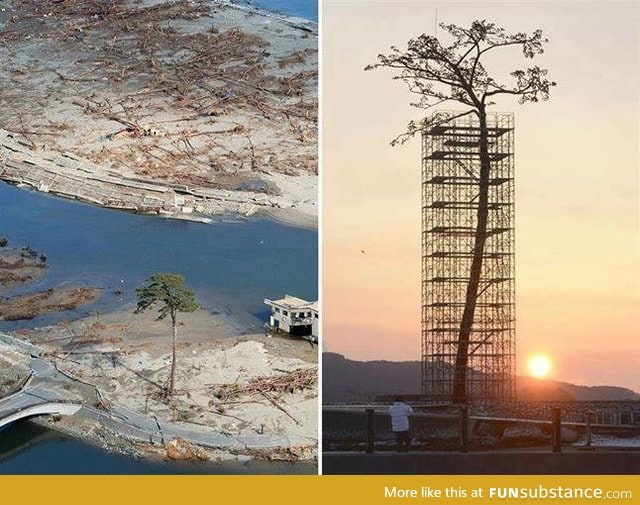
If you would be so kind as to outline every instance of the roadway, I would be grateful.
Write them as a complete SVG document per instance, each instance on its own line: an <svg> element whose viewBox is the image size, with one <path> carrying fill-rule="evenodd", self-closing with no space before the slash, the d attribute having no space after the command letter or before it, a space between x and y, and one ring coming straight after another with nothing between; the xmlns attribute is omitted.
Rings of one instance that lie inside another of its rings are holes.
<svg viewBox="0 0 640 505"><path fill-rule="evenodd" d="M0 428L3 424L2 420L19 410L25 414L38 415L49 413L58 413L68 416L71 410L60 406L67 404L83 404L72 413L86 420L97 422L114 432L127 438L145 442L164 443L176 438L181 438L189 442L211 448L240 449L270 449L315 443L315 439L298 438L270 435L226 435L207 427L164 422L151 415L139 413L105 399L95 387L76 380L69 376L58 371L52 363L32 354L30 366L32 375L20 392L0 400ZM7 335L1 335L4 341L22 345L27 344ZM49 405L51 412L32 410L27 410L39 405ZM98 398L108 407L104 409L96 406ZM59 405L57 411L52 405Z"/></svg>

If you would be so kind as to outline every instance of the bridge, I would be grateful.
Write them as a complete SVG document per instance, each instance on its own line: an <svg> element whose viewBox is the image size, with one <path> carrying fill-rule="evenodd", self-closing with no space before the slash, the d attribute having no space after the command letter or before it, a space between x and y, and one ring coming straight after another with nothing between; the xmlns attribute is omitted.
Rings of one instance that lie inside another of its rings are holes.
<svg viewBox="0 0 640 505"><path fill-rule="evenodd" d="M59 399L53 400L40 396L35 392L22 390L10 396L0 400L0 429L9 424L18 420L36 416L47 415L72 415L79 411L82 406L80 402Z"/></svg>
<svg viewBox="0 0 640 505"><path fill-rule="evenodd" d="M30 356L29 367L32 375L19 391L0 400L0 428L20 419L42 415L70 415L77 414L84 422L97 423L128 439L153 444L163 444L172 439L181 438L191 443L210 448L267 449L304 445L315 443L316 439L298 436L262 434L230 435L213 428L209 429L202 427L193 428L161 420L154 415L138 413L107 399L107 408L96 408L96 402L105 400L95 386L78 380L58 370L53 362L44 359L40 348L11 336L0 333L0 345L4 343Z"/></svg>

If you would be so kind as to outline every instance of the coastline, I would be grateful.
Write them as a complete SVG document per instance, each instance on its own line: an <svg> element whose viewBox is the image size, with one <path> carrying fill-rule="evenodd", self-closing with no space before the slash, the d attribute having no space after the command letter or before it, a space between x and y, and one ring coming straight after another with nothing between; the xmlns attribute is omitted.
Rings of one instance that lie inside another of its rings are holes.
<svg viewBox="0 0 640 505"><path fill-rule="evenodd" d="M230 215L247 218L261 215L288 225L312 229L318 229L317 204L308 197L317 191L317 182L306 176L303 181L310 183L307 187L298 189L298 198L241 191L218 190L163 183L150 179L126 177L68 153L60 155L38 154L29 149L13 134L0 128L0 181L21 188L27 188L64 198L111 209L192 221L210 222L209 218ZM270 179L283 183L288 187L300 186L286 176L271 175Z"/></svg>
<svg viewBox="0 0 640 505"><path fill-rule="evenodd" d="M238 222L264 217L292 226L317 229L317 22L224 1L188 2L149 0L112 4L63 2L47 4L45 11L36 0L8 1L0 16L0 56L6 63L0 73L0 86L11 92L0 96L0 180L9 184L100 207L193 222ZM252 460L317 462L317 352L305 348L309 343L246 333L226 313L199 311L184 319L178 351L178 382L183 386L169 400L162 395L171 349L166 328L123 307L115 311L38 328L16 330L13 334L32 343L22 345L23 358L32 361L30 381L15 382L27 396L32 386L52 400L84 403L74 416L38 418L35 423L99 447L137 458L244 463ZM287 382L302 374L306 380L303 385ZM33 281L37 277L28 269L22 277Z"/></svg>
<svg viewBox="0 0 640 505"><path fill-rule="evenodd" d="M232 435L224 429L219 431L198 423L185 422L171 423L153 414L150 418L110 399L112 394L104 391L84 377L79 377L62 365L64 361L54 360L50 346L40 347L8 335L0 334L0 346L6 351L6 355L20 355L37 364L29 380L22 384L22 389L3 399L33 390L38 392L39 397L70 401L82 401L82 408L72 416L58 416L36 419L38 424L110 451L138 458L184 461L195 460L214 462L245 462L255 459L263 459L269 461L317 461L317 438L313 440L297 435L290 436L247 434ZM227 344L233 347L243 342L250 346L255 341L243 338Z"/></svg>
<svg viewBox="0 0 640 505"><path fill-rule="evenodd" d="M140 462L163 465L165 470L157 471L144 469L143 474L167 473L172 474L248 474L273 473L273 466L286 465L286 470L274 473L313 474L317 473L317 458L297 460L293 461L284 459L271 459L241 454L232 454L228 452L216 450L208 450L210 456L209 460L195 459L172 459L167 457L160 452L160 448L139 443L123 438L105 431L98 435L94 433L89 437L84 430L92 428L92 423L77 419L61 418L56 421L45 418L33 418L28 422L52 435L57 434L87 445L95 450L127 457ZM140 474L139 470L132 473ZM74 474L80 473L74 470Z"/></svg>
<svg viewBox="0 0 640 505"><path fill-rule="evenodd" d="M135 304L128 303L114 311L93 313L76 320L64 320L54 326L32 327L14 330L13 337L0 335L1 383L5 385L5 397L0 399L0 415L4 399L21 389L28 392L34 375L48 369L38 386L37 395L67 401L83 401L84 407L72 417L41 419L40 424L106 449L130 456L160 459L199 459L242 462L251 459L273 461L315 461L317 457L317 435L315 426L317 407L317 380L296 394L278 388L275 396L247 396L241 391L257 381L267 385L303 370L305 374L317 374L317 349L300 339L255 334L257 327L246 326L225 310L201 309L181 316L178 349L178 383L181 387L168 405L158 394L160 385L166 380L171 346L170 329L151 312L135 314ZM3 250L8 268L18 261L20 268L31 273L30 248ZM229 398L226 391L219 400L215 390L227 391L243 386ZM35 281L26 275L21 291ZM61 382L51 388L46 383ZM175 435L164 438L171 429ZM37 359L36 367L28 364Z"/></svg>
<svg viewBox="0 0 640 505"><path fill-rule="evenodd" d="M0 180L104 207L206 222L213 216L232 214L239 216L265 215L292 225L317 229L317 23L222 0L186 6L173 2L153 1L136 6L125 4L114 12L116 22L109 24L87 18L88 14L72 4L52 5L42 27L32 25L27 4L23 13L10 3L0 17L0 26L16 13L0 32L12 45L0 45L0 55L7 63L0 75L0 84L14 91L0 98L5 113L0 112ZM71 43L60 30L70 21L86 28ZM131 28L119 18L148 19L149 26ZM140 48L131 43L132 37L150 38L149 47ZM20 125L10 110L22 110ZM119 41L118 49L104 43L104 39ZM207 62L206 54L219 54L217 61ZM189 67L181 66L184 59L195 62ZM52 46L42 51L40 39Z"/></svg>
<svg viewBox="0 0 640 505"><path fill-rule="evenodd" d="M294 27L305 30L313 30L317 35L318 26L318 22L313 20L302 17L275 11L270 11L266 9L236 2L232 0L212 0L212 2L240 10L242 10L267 17L277 18L290 23Z"/></svg>

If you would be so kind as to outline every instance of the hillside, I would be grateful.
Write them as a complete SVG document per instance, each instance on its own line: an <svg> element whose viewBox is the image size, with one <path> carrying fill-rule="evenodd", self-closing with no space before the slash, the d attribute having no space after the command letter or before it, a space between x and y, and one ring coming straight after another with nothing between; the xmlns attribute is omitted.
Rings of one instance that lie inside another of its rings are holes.
<svg viewBox="0 0 640 505"><path fill-rule="evenodd" d="M399 394L420 394L421 365L419 361L394 362L388 361L355 361L334 353L323 353L323 404L342 403L361 403L373 400L375 396ZM563 382L547 380L540 380L518 376L517 381L517 393L519 401L596 401L619 400L640 400L640 394L625 388L613 386L580 386Z"/></svg>

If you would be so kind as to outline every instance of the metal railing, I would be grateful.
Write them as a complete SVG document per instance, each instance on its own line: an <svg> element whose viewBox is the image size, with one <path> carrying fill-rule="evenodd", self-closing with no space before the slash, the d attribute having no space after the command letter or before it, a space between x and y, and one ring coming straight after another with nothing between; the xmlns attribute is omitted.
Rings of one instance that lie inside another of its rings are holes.
<svg viewBox="0 0 640 505"><path fill-rule="evenodd" d="M464 453L480 446L484 450L521 446L549 446L554 453L562 452L564 442L568 444L565 428L571 430L576 443L581 435L584 441L579 447L588 449L592 446L592 437L595 433L616 435L626 437L640 434L640 427L631 425L618 425L598 424L594 422L597 418L594 412L589 412L584 415L581 422L565 420L566 411L558 407L552 408L548 419L530 419L471 416L467 407L460 407L448 414L417 412L410 415L413 435L424 444L436 444L439 450L458 451ZM357 447L363 448L365 453L372 454L381 443L388 448L392 443L388 412L380 408L376 409L371 406L361 406L357 408L328 407L324 409L324 427L325 447L348 447L352 450ZM485 446L478 432L487 429L504 434L507 428L539 427L538 434L529 440L530 435L522 435L523 439L518 440L518 435L511 435L512 440L500 439L493 445ZM326 414L333 414L336 418L330 419ZM342 415L343 422L341 426L339 420Z"/></svg>

